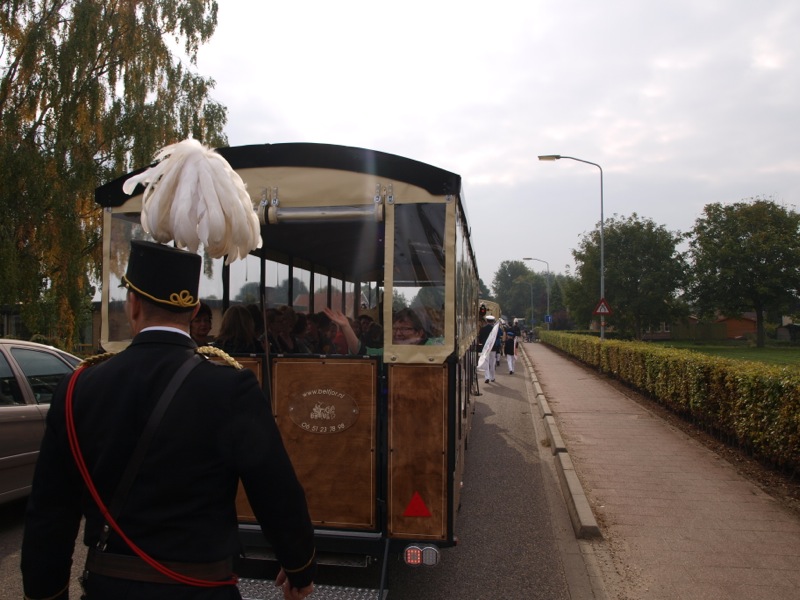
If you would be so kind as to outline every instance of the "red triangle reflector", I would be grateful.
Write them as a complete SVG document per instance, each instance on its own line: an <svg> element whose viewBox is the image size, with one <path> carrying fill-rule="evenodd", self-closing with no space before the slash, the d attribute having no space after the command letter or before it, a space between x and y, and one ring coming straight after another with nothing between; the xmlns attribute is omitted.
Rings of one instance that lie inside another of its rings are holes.
<svg viewBox="0 0 800 600"><path fill-rule="evenodd" d="M418 492L414 492L414 493L402 516L405 517L431 517L431 514Z"/></svg>

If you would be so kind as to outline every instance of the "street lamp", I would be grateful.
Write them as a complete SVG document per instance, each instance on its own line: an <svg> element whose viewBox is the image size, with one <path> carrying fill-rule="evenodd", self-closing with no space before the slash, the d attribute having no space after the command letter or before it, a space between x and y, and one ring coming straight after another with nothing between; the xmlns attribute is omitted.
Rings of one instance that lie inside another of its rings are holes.
<svg viewBox="0 0 800 600"><path fill-rule="evenodd" d="M530 282L526 282L529 283L530 291L530 310L531 330L532 330L534 318L534 306L533 287L533 283L532 281Z"/></svg>
<svg viewBox="0 0 800 600"><path fill-rule="evenodd" d="M600 170L600 291L601 301L605 303L604 266L604 218L603 195L603 172L602 168L599 164L578 158L569 156L555 155L541 155L537 157L541 161L553 161L561 159L567 159L595 166ZM605 339L605 314L601 313L600 336L601 341Z"/></svg>
<svg viewBox="0 0 800 600"><path fill-rule="evenodd" d="M547 329L550 330L550 323L551 319L550 312L550 278L549 263L546 261L541 259L528 257L524 257L523 260L528 261L536 261L541 262L545 264L547 268Z"/></svg>

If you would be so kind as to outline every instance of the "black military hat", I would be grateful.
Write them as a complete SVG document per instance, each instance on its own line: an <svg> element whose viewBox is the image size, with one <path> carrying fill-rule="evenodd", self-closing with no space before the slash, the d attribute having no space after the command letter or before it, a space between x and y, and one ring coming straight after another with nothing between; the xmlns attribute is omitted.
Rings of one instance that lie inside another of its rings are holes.
<svg viewBox="0 0 800 600"><path fill-rule="evenodd" d="M122 285L164 308L177 312L191 310L199 303L198 292L202 258L197 254L154 242L134 240L131 244L131 249L127 272L122 278Z"/></svg>

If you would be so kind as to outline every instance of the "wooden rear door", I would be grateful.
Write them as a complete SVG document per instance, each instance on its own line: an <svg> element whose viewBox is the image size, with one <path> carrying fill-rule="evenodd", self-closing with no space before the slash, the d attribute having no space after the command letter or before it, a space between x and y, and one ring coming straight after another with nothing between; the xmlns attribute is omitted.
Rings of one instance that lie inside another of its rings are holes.
<svg viewBox="0 0 800 600"><path fill-rule="evenodd" d="M324 527L370 530L377 529L376 502L377 486L376 479L377 437L376 418L377 362L373 360L338 358L289 358L273 359L273 410L288 453L306 493L310 514L315 526Z"/></svg>
<svg viewBox="0 0 800 600"><path fill-rule="evenodd" d="M447 539L449 518L448 485L448 373L446 365L390 365L389 370L389 460L388 523L389 535L396 538L443 541Z"/></svg>

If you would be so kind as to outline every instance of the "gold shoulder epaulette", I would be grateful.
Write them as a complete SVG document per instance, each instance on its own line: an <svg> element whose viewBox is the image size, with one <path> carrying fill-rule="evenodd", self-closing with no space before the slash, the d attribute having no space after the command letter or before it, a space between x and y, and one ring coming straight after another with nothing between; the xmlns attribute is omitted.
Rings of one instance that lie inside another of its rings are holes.
<svg viewBox="0 0 800 600"><path fill-rule="evenodd" d="M212 346L202 346L197 349L197 353L210 357L213 356L221 359L231 366L237 369L242 369L243 367L238 361L219 348Z"/></svg>
<svg viewBox="0 0 800 600"><path fill-rule="evenodd" d="M115 355L115 353L109 352L106 353L94 355L84 359L78 366L84 366L86 367L95 365L105 361Z"/></svg>

